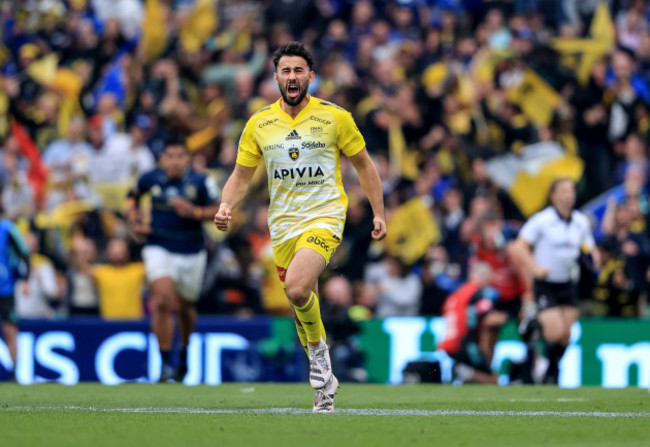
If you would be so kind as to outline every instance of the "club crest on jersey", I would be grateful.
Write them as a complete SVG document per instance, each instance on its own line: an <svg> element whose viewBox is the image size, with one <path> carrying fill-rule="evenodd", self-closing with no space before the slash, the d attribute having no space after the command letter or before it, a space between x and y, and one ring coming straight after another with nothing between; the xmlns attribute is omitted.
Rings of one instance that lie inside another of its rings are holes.
<svg viewBox="0 0 650 447"><path fill-rule="evenodd" d="M296 161L299 157L299 152L298 148L294 147L290 147L288 151L289 157L294 161Z"/></svg>
<svg viewBox="0 0 650 447"><path fill-rule="evenodd" d="M184 189L184 193L185 197L191 200L193 200L197 198L197 189L195 186L191 185L186 185Z"/></svg>

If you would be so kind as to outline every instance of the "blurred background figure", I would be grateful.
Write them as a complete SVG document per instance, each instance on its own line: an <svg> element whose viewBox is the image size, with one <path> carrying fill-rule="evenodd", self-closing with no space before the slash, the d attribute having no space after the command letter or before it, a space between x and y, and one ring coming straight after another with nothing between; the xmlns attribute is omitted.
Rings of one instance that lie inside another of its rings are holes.
<svg viewBox="0 0 650 447"><path fill-rule="evenodd" d="M30 252L30 273L28 278L17 282L15 291L16 311L20 319L50 319L55 317L64 303L65 295L57 279L56 272L53 262L47 257L42 254L37 234L31 232L26 235L25 240Z"/></svg>
<svg viewBox="0 0 650 447"><path fill-rule="evenodd" d="M447 298L443 308L443 316L446 322L445 339L436 347L445 352L455 360L454 371L456 379L461 383L472 383L497 384L497 376L492 372L491 365L494 349L494 345L491 334L494 327L499 327L505 323L506 317L503 312L493 312L493 304L498 296L496 290L488 286L491 280L492 271L488 263L478 262L471 267L468 282Z"/></svg>
<svg viewBox="0 0 650 447"><path fill-rule="evenodd" d="M3 218L0 222L0 319L2 326L2 338L9 350L14 369L9 372L10 379L14 379L15 369L18 354L17 350L18 326L19 321L15 306L15 295L16 281L29 278L29 250L18 228L10 221Z"/></svg>
<svg viewBox="0 0 650 447"><path fill-rule="evenodd" d="M321 314L327 322L327 339L330 346L330 355L339 380L345 382L365 382L367 378L367 373L364 368L364 358L356 339L361 330L358 324L352 319L353 293L352 285L345 277L335 276L327 280L323 286L321 305Z"/></svg>
<svg viewBox="0 0 650 447"><path fill-rule="evenodd" d="M143 297L143 292L145 284L145 270L142 262L131 262L128 243L122 239L115 238L110 240L107 247L106 264L88 264L83 266L89 276L94 279L99 299L99 315L106 320L137 320L143 318L144 314Z"/></svg>

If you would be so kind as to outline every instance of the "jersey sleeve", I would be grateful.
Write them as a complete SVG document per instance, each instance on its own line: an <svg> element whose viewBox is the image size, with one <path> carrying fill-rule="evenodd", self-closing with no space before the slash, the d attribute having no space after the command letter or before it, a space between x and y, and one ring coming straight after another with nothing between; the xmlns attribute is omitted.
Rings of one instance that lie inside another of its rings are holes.
<svg viewBox="0 0 650 447"><path fill-rule="evenodd" d="M254 125L255 119L251 119L245 127L239 141L236 163L248 167L255 167L259 165L262 157L262 153L259 146L256 141L254 133Z"/></svg>
<svg viewBox="0 0 650 447"><path fill-rule="evenodd" d="M346 156L350 157L355 155L364 149L366 145L365 141L358 128L351 114L346 111L337 112L337 146Z"/></svg>
<svg viewBox="0 0 650 447"><path fill-rule="evenodd" d="M141 175L135 183L129 192L129 197L133 197L137 198L148 191L150 187L150 177L149 173L144 173L146 174Z"/></svg>
<svg viewBox="0 0 650 447"><path fill-rule="evenodd" d="M215 203L219 198L221 192L216 180L212 176L208 175L201 180L200 187L200 191L201 205L210 205Z"/></svg>
<svg viewBox="0 0 650 447"><path fill-rule="evenodd" d="M540 233L541 227L539 216L534 216L526 222L519 232L519 236L530 245L534 245L537 241L539 237Z"/></svg>

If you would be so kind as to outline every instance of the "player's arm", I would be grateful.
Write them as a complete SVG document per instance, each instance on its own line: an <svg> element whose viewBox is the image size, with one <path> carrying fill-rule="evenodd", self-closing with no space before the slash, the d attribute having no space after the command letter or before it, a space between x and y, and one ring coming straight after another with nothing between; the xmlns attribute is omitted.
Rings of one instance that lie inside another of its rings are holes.
<svg viewBox="0 0 650 447"><path fill-rule="evenodd" d="M373 211L373 222L374 228L372 232L373 239L380 240L385 237L387 229L383 196L383 190L380 177L375 165L370 157L366 148L349 158L357 172L360 184L366 195L367 196Z"/></svg>
<svg viewBox="0 0 650 447"><path fill-rule="evenodd" d="M256 167L249 167L236 163L233 172L226 183L223 190L221 203L215 215L213 220L217 228L222 231L227 231L229 224L232 217L232 209L238 205L244 198L247 192L250 183L256 170Z"/></svg>
<svg viewBox="0 0 650 447"><path fill-rule="evenodd" d="M141 195L140 190L140 186L141 180L139 180L136 185L134 185L127 195L125 211L126 214L128 231L130 236L135 242L140 243L144 242L145 236L151 232L150 226L143 223L140 207L140 199Z"/></svg>
<svg viewBox="0 0 650 447"><path fill-rule="evenodd" d="M186 218L193 219L201 221L206 220L211 220L220 207L217 203L219 195L219 188L214 178L207 176L202 186L201 199L199 203L194 203L182 197L176 197L173 204L175 212L179 215Z"/></svg>
<svg viewBox="0 0 650 447"><path fill-rule="evenodd" d="M524 238L520 236L515 241L513 245L514 254L527 270L532 274L533 278L543 280L549 274L549 269L541 266L537 264L533 256L531 246Z"/></svg>

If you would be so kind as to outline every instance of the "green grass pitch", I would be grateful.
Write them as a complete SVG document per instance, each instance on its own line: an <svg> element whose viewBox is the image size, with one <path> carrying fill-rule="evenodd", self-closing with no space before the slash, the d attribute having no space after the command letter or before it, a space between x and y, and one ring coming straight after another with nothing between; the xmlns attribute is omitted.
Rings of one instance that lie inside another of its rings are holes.
<svg viewBox="0 0 650 447"><path fill-rule="evenodd" d="M421 446L479 446L483 447L534 446L650 446L650 395L646 389L632 388L616 390L596 388L560 389L553 387L504 387L411 385L407 386L357 385L343 384L336 399L336 413L332 415L310 415L313 392L307 384L226 384L215 387L199 386L130 384L111 387L94 384L83 384L71 387L51 384L28 386L0 383L0 444L7 447L36 446L146 447L225 446L387 446L392 447Z"/></svg>

